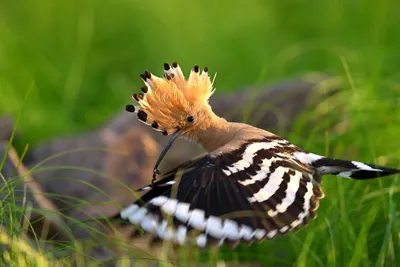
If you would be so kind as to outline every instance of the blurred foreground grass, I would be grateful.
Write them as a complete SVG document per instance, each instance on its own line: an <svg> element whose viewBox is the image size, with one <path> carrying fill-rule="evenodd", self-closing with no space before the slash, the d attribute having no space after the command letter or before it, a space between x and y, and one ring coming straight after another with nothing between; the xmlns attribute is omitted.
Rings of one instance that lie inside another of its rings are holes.
<svg viewBox="0 0 400 267"><path fill-rule="evenodd" d="M292 142L313 152L399 167L400 163L400 20L398 13L400 3L395 1L298 1L185 1L104 1L74 1L26 0L24 1L0 1L0 113L20 114L26 92L33 82L34 87L26 104L20 125L23 141L32 144L56 135L74 133L93 128L123 109L130 100L130 93L140 90L141 82L138 75L146 69L161 74L163 61L178 61L184 70L188 70L195 64L209 66L211 73L219 72L216 83L218 93L250 85L264 83L314 71L331 72L343 81L343 92L299 118L292 132L286 135ZM219 257L255 261L270 266L400 266L400 208L400 183L397 176L375 181L357 182L326 176L323 185L327 198L322 201L318 218L303 231L247 248L243 246L231 253L224 249Z"/></svg>

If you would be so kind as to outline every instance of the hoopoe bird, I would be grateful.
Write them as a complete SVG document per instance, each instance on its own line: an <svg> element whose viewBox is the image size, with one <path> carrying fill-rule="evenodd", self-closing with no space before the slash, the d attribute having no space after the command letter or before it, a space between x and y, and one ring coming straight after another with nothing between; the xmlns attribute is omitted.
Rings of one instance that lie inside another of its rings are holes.
<svg viewBox="0 0 400 267"><path fill-rule="evenodd" d="M213 84L206 66L201 72L198 66L194 66L186 80L179 65L175 62L171 66L165 62L163 78L157 77L147 70L141 77L145 85L142 89L143 93L132 95L139 106L127 105L125 110L137 113L139 120L166 135L170 135L169 142L161 153L155 165L152 183L138 190L144 194L114 217L129 223L152 235L154 239L167 240L178 245L196 245L201 248L211 244L221 245L225 243L234 246L241 242L263 241L302 228L315 218L320 199L324 197L321 187L321 176L328 174L359 180L364 180L399 173L399 170L353 161L329 158L308 152L272 133L243 123L229 122L213 113L212 109L208 102L214 91ZM177 138L184 138L199 144L208 152L161 175L157 168L167 152ZM161 178L156 181L157 174Z"/></svg>

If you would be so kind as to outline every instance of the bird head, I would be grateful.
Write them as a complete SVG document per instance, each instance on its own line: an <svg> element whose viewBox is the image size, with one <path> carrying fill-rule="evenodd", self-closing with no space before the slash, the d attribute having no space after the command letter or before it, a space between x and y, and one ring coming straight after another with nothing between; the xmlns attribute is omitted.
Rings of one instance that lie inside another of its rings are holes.
<svg viewBox="0 0 400 267"><path fill-rule="evenodd" d="M140 106L135 108L133 105L127 105L126 109L132 112L136 112L139 120L165 135L177 135L188 138L192 137L194 132L206 129L212 122L213 113L208 102L210 97L214 93L213 84L210 78L207 66L202 70L197 66L193 67L188 78L185 78L181 69L177 63L173 63L171 67L168 63L165 63L163 77L161 78L156 76L149 71L145 71L145 73L140 75L145 85L141 88L143 93L133 94L133 98Z"/></svg>

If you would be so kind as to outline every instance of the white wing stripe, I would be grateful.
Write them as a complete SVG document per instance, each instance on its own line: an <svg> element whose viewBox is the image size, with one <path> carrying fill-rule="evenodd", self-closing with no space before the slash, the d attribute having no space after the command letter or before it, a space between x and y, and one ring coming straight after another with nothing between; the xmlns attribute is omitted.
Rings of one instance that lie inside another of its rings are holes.
<svg viewBox="0 0 400 267"><path fill-rule="evenodd" d="M214 216L210 216L207 220L206 225L206 233L214 237L215 238L220 239L224 237L224 233L222 223L220 218Z"/></svg>
<svg viewBox="0 0 400 267"><path fill-rule="evenodd" d="M175 235L175 239L178 243L182 245L185 244L186 241L187 227L180 225L177 229Z"/></svg>
<svg viewBox="0 0 400 267"><path fill-rule="evenodd" d="M271 175L270 178L265 186L258 191L258 192L253 195L253 197L248 198L248 201L252 203L255 202L263 202L269 199L279 188L280 184L283 180L283 174L289 170L289 168L279 166Z"/></svg>
<svg viewBox="0 0 400 267"><path fill-rule="evenodd" d="M267 232L267 237L270 239L274 237L277 233L279 231L275 230L270 231L268 234Z"/></svg>
<svg viewBox="0 0 400 267"><path fill-rule="evenodd" d="M240 232L238 223L237 223L234 221L227 219L225 219L223 225L223 231L226 237L232 240L236 240L240 238Z"/></svg>
<svg viewBox="0 0 400 267"><path fill-rule="evenodd" d="M205 234L201 234L197 237L196 242L197 240L197 245L200 247L205 247L207 243L207 238Z"/></svg>
<svg viewBox="0 0 400 267"><path fill-rule="evenodd" d="M127 219L130 214L134 212L138 209L139 209L139 206L135 204L133 204L129 206L121 211L120 215L122 219Z"/></svg>
<svg viewBox="0 0 400 267"><path fill-rule="evenodd" d="M267 233L264 229L255 229L254 233L254 237L259 240L263 239ZM273 232L272 230L270 233Z"/></svg>
<svg viewBox="0 0 400 267"><path fill-rule="evenodd" d="M277 205L276 210L280 213L284 213L287 209L295 200L296 195L297 191L299 188L300 184L300 180L302 177L302 173L295 171L295 175L290 175L290 180L287 186L286 192L286 196L285 197L280 204Z"/></svg>
<svg viewBox="0 0 400 267"><path fill-rule="evenodd" d="M263 159L263 160L260 166L261 168L254 176L250 176L250 179L249 179L242 181L237 181L241 184L245 186L252 184L256 183L255 182L264 180L268 175L270 172L270 167L274 159Z"/></svg>
<svg viewBox="0 0 400 267"><path fill-rule="evenodd" d="M168 200L168 198L164 196L159 196L154 198L149 202L152 204L156 206L161 206L165 204Z"/></svg>
<svg viewBox="0 0 400 267"><path fill-rule="evenodd" d="M168 239L169 236L165 233L167 233L167 228L168 224L166 220L163 220L156 229L156 232L159 237L163 239Z"/></svg>
<svg viewBox="0 0 400 267"><path fill-rule="evenodd" d="M166 213L175 217L184 223L187 222L187 224L198 230L205 231L196 237L196 243L199 247L203 247L208 243L207 234L221 241L217 245L222 245L226 239L235 241L240 239L250 241L253 239L261 240L266 236L271 239L278 233L277 229L267 232L263 229L254 229L246 225L240 225L235 221L228 219L224 219L214 216L209 216L206 220L204 211L197 209L190 210L190 205L187 203L179 202L175 199L170 199L164 196L160 196L152 199L151 204L158 206ZM148 212L145 207L140 207L136 204L132 204L121 212L129 219L132 224L138 225L147 232L155 233L160 238L164 240L173 240L182 245L187 244L188 240L187 235L187 227L180 224L177 228L173 228L169 225L167 220L158 221L156 216Z"/></svg>
<svg viewBox="0 0 400 267"><path fill-rule="evenodd" d="M242 159L234 163L230 166L226 166L228 169L230 173L226 172L224 173L229 176L230 175L246 168L247 168L253 164L253 160L257 152L263 149L270 149L281 145L287 143L287 141L283 140L272 140L274 141L266 142L259 142L248 145L244 152L242 156Z"/></svg>
<svg viewBox="0 0 400 267"><path fill-rule="evenodd" d="M154 215L148 214L150 215L145 216L142 221L141 223L141 227L144 231L149 232L153 232L159 227L156 219ZM161 225L162 227L162 224Z"/></svg>
<svg viewBox="0 0 400 267"><path fill-rule="evenodd" d="M139 224L141 221L145 216L147 212L147 209L142 207L143 208L139 208L137 211L131 212L133 213L128 214L128 218L131 223L135 224Z"/></svg>
<svg viewBox="0 0 400 267"><path fill-rule="evenodd" d="M188 224L189 224L194 228L202 231L203 230L205 229L206 225L205 214L203 210L197 209L195 209L191 211L190 218L189 217Z"/></svg>
<svg viewBox="0 0 400 267"><path fill-rule="evenodd" d="M175 215L176 218L184 223L188 222L187 221L190 217L190 212L189 210L190 206L188 203L178 202Z"/></svg>
<svg viewBox="0 0 400 267"><path fill-rule="evenodd" d="M161 207L164 212L169 215L174 215L176 212L177 205L178 201L175 199L168 199L168 201Z"/></svg>
<svg viewBox="0 0 400 267"><path fill-rule="evenodd" d="M310 203L311 198L313 195L313 185L311 181L310 180L307 184L307 191L304 197L303 212L302 212L299 214L297 219L291 223L291 227L294 228L303 222L304 218L309 215Z"/></svg>
<svg viewBox="0 0 400 267"><path fill-rule="evenodd" d="M351 161L358 169L370 171L375 171L380 172L383 170L373 168L361 162L353 161Z"/></svg>
<svg viewBox="0 0 400 267"><path fill-rule="evenodd" d="M287 225L283 227L280 229L281 234L282 233L284 233L288 230L289 230L290 227Z"/></svg>
<svg viewBox="0 0 400 267"><path fill-rule="evenodd" d="M353 171L344 171L346 172L341 172L336 175L339 176L347 178L351 178L351 176L353 173Z"/></svg>
<svg viewBox="0 0 400 267"><path fill-rule="evenodd" d="M310 165L314 162L320 159L324 158L324 157L313 153L297 152L293 154L293 158L299 161L303 164L306 165Z"/></svg>
<svg viewBox="0 0 400 267"><path fill-rule="evenodd" d="M254 234L254 233L251 227L245 225L241 225L239 233L240 238L244 239L248 241L249 241L253 238Z"/></svg>

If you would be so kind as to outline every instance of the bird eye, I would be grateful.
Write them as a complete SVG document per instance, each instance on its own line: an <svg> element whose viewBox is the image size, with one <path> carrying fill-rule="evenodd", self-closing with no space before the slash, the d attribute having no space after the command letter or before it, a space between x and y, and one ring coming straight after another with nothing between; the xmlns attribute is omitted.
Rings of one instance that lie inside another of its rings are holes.
<svg viewBox="0 0 400 267"><path fill-rule="evenodd" d="M192 116L188 116L187 118L187 122L191 122L190 123L194 121L194 117Z"/></svg>

